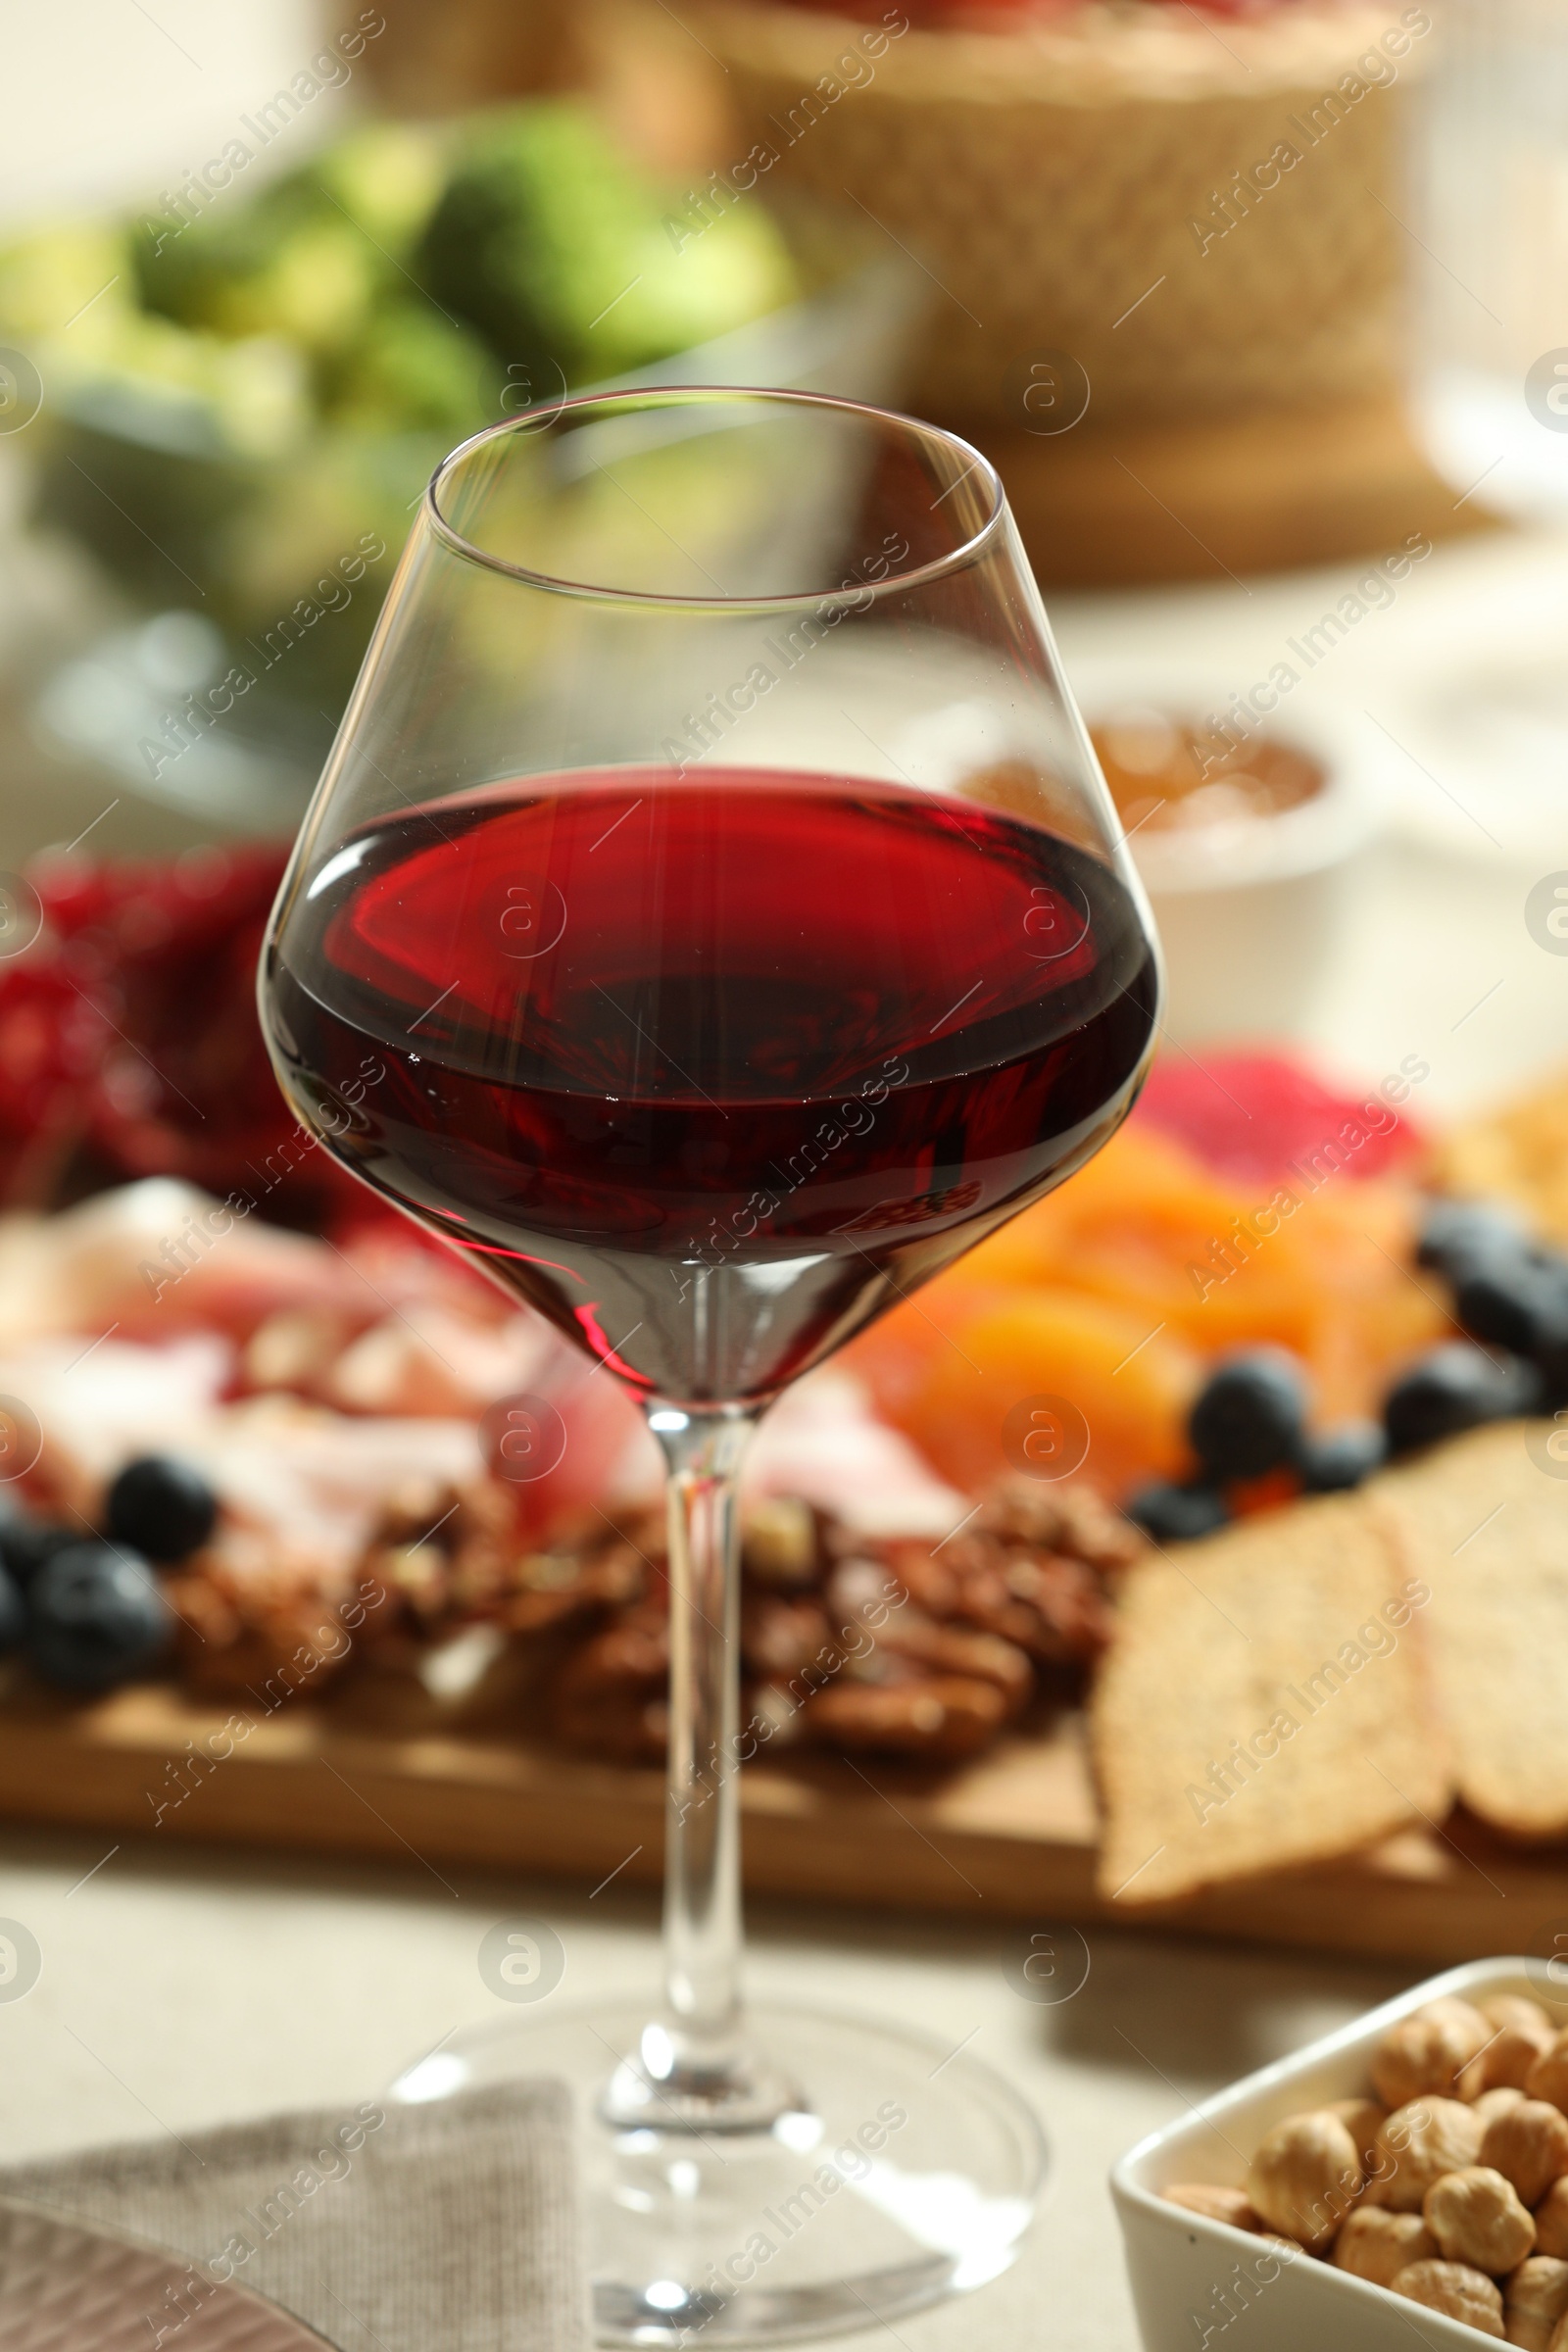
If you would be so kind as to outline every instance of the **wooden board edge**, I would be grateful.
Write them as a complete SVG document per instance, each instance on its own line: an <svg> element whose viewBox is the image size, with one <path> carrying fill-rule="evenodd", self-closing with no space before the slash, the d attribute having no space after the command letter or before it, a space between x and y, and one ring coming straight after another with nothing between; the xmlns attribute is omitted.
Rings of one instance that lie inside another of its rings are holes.
<svg viewBox="0 0 1568 2352"><path fill-rule="evenodd" d="M158 1839L351 1856L420 1866L445 1883L442 1868L535 1873L585 1886L615 1879L654 1886L662 1874L662 1800L658 1775L585 1766L543 1780L452 1770L464 1757L452 1741L382 1743L364 1738L276 1740L267 1755L233 1755L200 1778L170 1779L171 1759L162 1741L89 1740L0 1718L0 1818L30 1825L117 1832L155 1851ZM756 1787L745 1803L746 1884L752 1895L945 1915L968 1922L1060 1921L1115 1933L1279 1946L1349 1957L1444 1963L1507 1950L1552 1949L1552 1933L1568 1919L1568 1863L1490 1856L1488 1869L1460 1854L1435 1873L1401 1874L1364 1860L1216 1888L1175 1904L1131 1908L1096 1894L1092 1845L942 1823L930 1802L868 1799L850 1817L839 1804L780 1805L776 1790ZM377 1748L423 1750L432 1769L417 1776L376 1757Z"/></svg>

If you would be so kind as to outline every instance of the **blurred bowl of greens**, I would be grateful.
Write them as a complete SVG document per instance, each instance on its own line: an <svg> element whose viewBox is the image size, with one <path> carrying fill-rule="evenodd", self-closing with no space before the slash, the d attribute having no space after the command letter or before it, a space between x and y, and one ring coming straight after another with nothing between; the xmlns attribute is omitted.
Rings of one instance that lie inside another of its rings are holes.
<svg viewBox="0 0 1568 2352"><path fill-rule="evenodd" d="M507 416L547 415L564 393L610 383L780 383L884 402L894 396L921 294L904 255L852 217L767 209L758 197L694 203L639 171L581 102L546 98L434 125L366 123L261 189L171 200L162 215L39 227L0 249L0 339L42 383L29 445L32 521L87 550L120 592L124 623L46 680L37 707L45 737L152 798L197 811L218 830L292 825L325 754L426 479L454 444Z"/></svg>

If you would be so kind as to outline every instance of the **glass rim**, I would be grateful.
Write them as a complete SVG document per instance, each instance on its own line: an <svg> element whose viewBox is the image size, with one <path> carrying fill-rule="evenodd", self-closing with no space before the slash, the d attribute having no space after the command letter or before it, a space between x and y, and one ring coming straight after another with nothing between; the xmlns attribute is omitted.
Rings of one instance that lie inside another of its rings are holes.
<svg viewBox="0 0 1568 2352"><path fill-rule="evenodd" d="M681 595L618 588L535 571L490 552L460 532L441 512L440 491L455 467L481 447L510 435L538 436L541 418L524 415L485 427L449 451L432 472L422 496L421 513L438 540L464 561L545 593L649 610L717 612L764 612L842 604L863 610L867 602L933 583L973 563L1000 528L1008 509L997 466L974 446L947 428L898 411L835 395L784 387L705 385L662 385L598 389L553 402L546 421L592 410L718 406L724 402L791 405L838 412L903 429L919 441L956 452L967 463L934 506L967 480L978 478L987 493L987 512L975 530L957 547L911 569L878 580L833 588L777 594Z"/></svg>

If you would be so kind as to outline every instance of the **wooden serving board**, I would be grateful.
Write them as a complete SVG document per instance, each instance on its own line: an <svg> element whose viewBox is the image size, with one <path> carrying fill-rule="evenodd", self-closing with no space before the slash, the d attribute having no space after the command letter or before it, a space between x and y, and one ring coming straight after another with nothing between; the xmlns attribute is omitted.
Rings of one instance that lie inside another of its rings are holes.
<svg viewBox="0 0 1568 2352"><path fill-rule="evenodd" d="M1518 1951L1553 1952L1558 1930L1568 1934L1568 1850L1512 1849L1465 1822L1396 1838L1364 1858L1232 1886L1180 1903L1130 1909L1094 1892L1096 1815L1079 1720L1066 1716L1051 1734L1016 1739L964 1768L942 1776L819 1756L748 1768L744 1780L746 1880L753 1891L956 1913L979 1920L1079 1921L1433 1962ZM175 1838L388 1857L441 1877L455 1866L552 1874L595 1887L609 1877L657 1883L662 1869L662 1786L659 1773L571 1759L493 1731L378 1727L296 1703L233 1740L228 1712L161 1686L137 1686L82 1709L17 1691L0 1707L0 1812L14 1821L90 1827L108 1838Z"/></svg>

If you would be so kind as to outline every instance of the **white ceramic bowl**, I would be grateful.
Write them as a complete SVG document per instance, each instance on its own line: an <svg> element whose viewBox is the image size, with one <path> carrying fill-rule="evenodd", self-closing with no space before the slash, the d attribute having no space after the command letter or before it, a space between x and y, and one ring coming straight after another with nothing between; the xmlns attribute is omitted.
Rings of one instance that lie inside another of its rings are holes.
<svg viewBox="0 0 1568 2352"><path fill-rule="evenodd" d="M1172 1036L1184 1044L1288 1039L1307 1030L1348 909L1353 859L1377 832L1384 811L1363 717L1319 696L1282 704L1260 726L1268 737L1299 752L1322 766L1325 784L1310 800L1276 816L1182 831L1136 830L1128 842L1152 904L1165 954L1168 987L1164 1023ZM1136 710L1200 723L1228 705L1224 683L1184 665L1126 665L1088 662L1070 664L1070 681L1091 728Z"/></svg>
<svg viewBox="0 0 1568 2352"><path fill-rule="evenodd" d="M1299 2052L1263 2069L1139 2143L1116 2163L1110 2176L1145 2352L1460 2352L1494 2339L1307 2255L1282 2262L1264 2240L1166 2202L1159 2189L1186 2180L1244 2186L1249 2159L1267 2130L1292 2113L1367 2091L1371 2051L1392 2023L1440 1994L1478 1998L1501 1991L1543 1998L1543 1963L1505 1957L1470 1963L1428 1981Z"/></svg>

